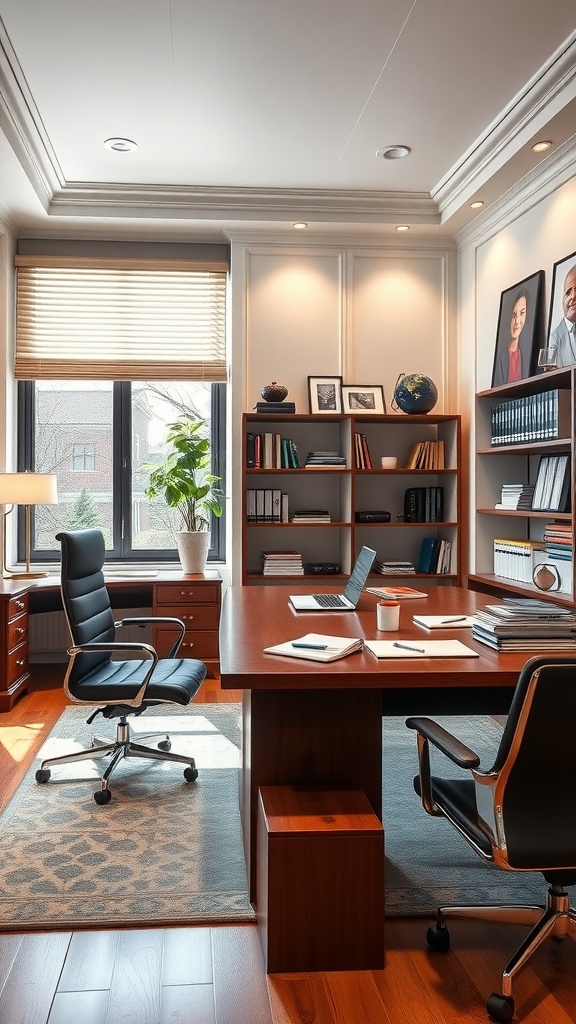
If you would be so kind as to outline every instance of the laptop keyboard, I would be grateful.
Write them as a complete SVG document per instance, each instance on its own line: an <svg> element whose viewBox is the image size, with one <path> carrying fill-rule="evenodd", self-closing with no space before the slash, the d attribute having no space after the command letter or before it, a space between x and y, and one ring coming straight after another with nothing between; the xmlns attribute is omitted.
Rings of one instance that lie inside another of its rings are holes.
<svg viewBox="0 0 576 1024"><path fill-rule="evenodd" d="M315 595L315 600L323 607L348 607L348 606L339 595L327 594L322 594L318 595Z"/></svg>

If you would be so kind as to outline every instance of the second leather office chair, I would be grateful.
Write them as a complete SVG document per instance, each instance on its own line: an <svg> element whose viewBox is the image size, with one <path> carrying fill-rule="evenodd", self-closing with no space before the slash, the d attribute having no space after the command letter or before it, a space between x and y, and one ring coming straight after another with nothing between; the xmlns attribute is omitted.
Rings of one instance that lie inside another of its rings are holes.
<svg viewBox="0 0 576 1024"><path fill-rule="evenodd" d="M509 1022L514 1015L513 978L548 935L560 941L570 935L576 939L576 913L571 909L566 887L576 885L576 816L574 812L574 791L576 776L576 657L552 655L529 660L520 674L501 741L492 767L482 769L478 755L429 718L410 718L406 724L417 732L419 772L413 783L427 813L447 819L482 858L505 870L519 872L541 872L548 885L546 906L477 906L439 907L435 926L428 930L427 938L430 948L444 952L451 947L446 918L464 917L525 923L533 927L502 973L502 992L492 994L487 1001L487 1012L498 1021ZM431 775L429 743L458 766L469 771L470 778L445 778Z"/></svg>
<svg viewBox="0 0 576 1024"><path fill-rule="evenodd" d="M145 625L153 621L150 617L130 618L115 623L104 578L105 544L101 531L94 529L58 533L62 551L61 582L62 601L73 643L64 684L68 696L75 703L99 706L88 719L89 724L100 713L105 719L118 719L116 738L108 742L95 740L86 750L44 760L36 773L37 783L48 783L52 767L82 760L110 758L101 778L101 788L93 795L97 804L106 804L110 799L109 778L121 758L134 757L183 763L185 781L195 781L198 775L194 758L170 752L171 741L167 735L153 748L134 741L127 719L128 715L139 715L149 707L159 704L186 705L193 700L207 674L207 668L200 660L176 658L185 628L180 619L155 617L154 621L172 622L178 629L178 637L167 658L160 659L152 646L144 643L123 643L118 638L119 627L129 624ZM138 656L131 660L113 660L113 655Z"/></svg>

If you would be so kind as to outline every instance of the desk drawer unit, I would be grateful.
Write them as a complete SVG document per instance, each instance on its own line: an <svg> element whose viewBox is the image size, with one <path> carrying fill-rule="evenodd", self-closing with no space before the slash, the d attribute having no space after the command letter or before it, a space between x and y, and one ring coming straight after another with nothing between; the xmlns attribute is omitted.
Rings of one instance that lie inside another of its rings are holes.
<svg viewBox="0 0 576 1024"><path fill-rule="evenodd" d="M18 696L26 690L30 676L28 670L28 599L27 594L9 596L4 594L0 596L1 605L0 613L0 712L10 710Z"/></svg>
<svg viewBox="0 0 576 1024"><path fill-rule="evenodd" d="M154 588L154 614L160 616L170 616L179 618L185 623L186 631L180 650L181 655L199 659L207 663L210 676L214 677L219 674L219 657L218 636L221 596L221 581L198 576L188 578L178 582L167 582L156 584ZM161 656L165 657L176 637L177 633L167 625L154 626L154 645Z"/></svg>

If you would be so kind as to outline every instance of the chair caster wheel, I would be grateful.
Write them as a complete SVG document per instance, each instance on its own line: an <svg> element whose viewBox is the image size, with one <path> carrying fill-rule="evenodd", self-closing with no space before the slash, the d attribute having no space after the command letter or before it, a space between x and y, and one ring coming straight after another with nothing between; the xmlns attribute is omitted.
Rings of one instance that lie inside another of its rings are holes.
<svg viewBox="0 0 576 1024"><path fill-rule="evenodd" d="M170 752L172 746L171 741L168 739L162 741L158 743L158 749L166 752Z"/></svg>
<svg viewBox="0 0 576 1024"><path fill-rule="evenodd" d="M35 778L38 783L47 783L51 776L51 773L49 769L38 769L35 774Z"/></svg>
<svg viewBox="0 0 576 1024"><path fill-rule="evenodd" d="M433 950L439 952L447 952L450 948L450 935L448 929L445 927L431 926L427 931L426 939L429 947Z"/></svg>
<svg viewBox="0 0 576 1024"><path fill-rule="evenodd" d="M486 1005L488 1014L502 1024L507 1024L513 1019L515 1006L513 998L510 996L506 997L498 993L492 993L488 999Z"/></svg>
<svg viewBox="0 0 576 1024"><path fill-rule="evenodd" d="M196 768L188 767L184 771L184 777L187 782L195 782L198 777L198 771Z"/></svg>
<svg viewBox="0 0 576 1024"><path fill-rule="evenodd" d="M94 793L94 798L95 802L99 805L104 805L108 803L111 799L111 793L109 789L104 789Z"/></svg>

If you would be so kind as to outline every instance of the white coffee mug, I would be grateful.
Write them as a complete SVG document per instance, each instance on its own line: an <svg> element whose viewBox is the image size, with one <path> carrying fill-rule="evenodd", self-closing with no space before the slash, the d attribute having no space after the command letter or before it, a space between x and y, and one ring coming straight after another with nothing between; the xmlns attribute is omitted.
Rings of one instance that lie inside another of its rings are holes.
<svg viewBox="0 0 576 1024"><path fill-rule="evenodd" d="M389 601L379 601L377 605L377 629L383 631L397 631L399 627L399 620L400 606L399 602Z"/></svg>
<svg viewBox="0 0 576 1024"><path fill-rule="evenodd" d="M385 456L381 458L381 468L390 470L391 469L395 469L397 466L397 457Z"/></svg>

